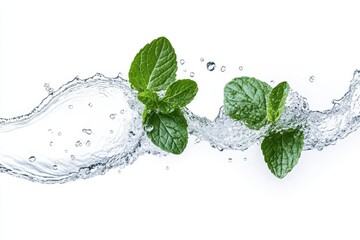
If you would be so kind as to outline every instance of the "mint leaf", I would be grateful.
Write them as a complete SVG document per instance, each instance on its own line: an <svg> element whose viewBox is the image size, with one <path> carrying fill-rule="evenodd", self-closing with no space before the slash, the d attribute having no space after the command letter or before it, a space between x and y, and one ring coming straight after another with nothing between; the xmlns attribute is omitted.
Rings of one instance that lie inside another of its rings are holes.
<svg viewBox="0 0 360 240"><path fill-rule="evenodd" d="M304 143L304 135L302 131L298 129L289 129L283 132L271 133L269 136L265 137L261 145L261 148L266 162L269 168L274 175L279 178L284 178L293 168L297 164L300 157L301 153Z"/></svg>
<svg viewBox="0 0 360 240"><path fill-rule="evenodd" d="M152 130L146 131L147 135L155 145L168 152L175 154L179 154L183 152L187 144L188 140L187 123L185 118L180 110L178 108L172 112L168 114L162 114L164 113L154 111L150 113L148 113L145 121L146 123L145 125Z"/></svg>
<svg viewBox="0 0 360 240"><path fill-rule="evenodd" d="M176 55L174 50L169 40L164 37L161 37L154 40L150 43L144 46L135 57L131 65L129 73L129 79L131 86L140 92L147 90L151 90L156 91L165 90L168 85L175 81L176 74L177 68Z"/></svg>
<svg viewBox="0 0 360 240"><path fill-rule="evenodd" d="M280 82L271 92L269 98L267 111L267 115L270 122L277 122L280 117L284 108L285 104L290 88L289 84L286 82Z"/></svg>
<svg viewBox="0 0 360 240"><path fill-rule="evenodd" d="M234 78L231 82L227 83L224 89L224 109L226 114L232 118L244 122L246 126L252 129L258 130L267 124L267 103L269 95L271 91L271 86L266 83L261 81L254 78L246 77L241 77L239 78Z"/></svg>
<svg viewBox="0 0 360 240"><path fill-rule="evenodd" d="M164 111L170 111L176 108L184 107L185 106L191 102L194 98L198 90L198 88L196 82L192 80L179 80L177 81L172 83L167 89L164 97L162 98L160 103L163 104L162 108L166 110Z"/></svg>
<svg viewBox="0 0 360 240"><path fill-rule="evenodd" d="M160 99L159 97L155 92L151 91L145 91L140 93L139 92L138 98L145 106L146 104L146 108L153 110L155 110L158 106L159 101L160 103Z"/></svg>

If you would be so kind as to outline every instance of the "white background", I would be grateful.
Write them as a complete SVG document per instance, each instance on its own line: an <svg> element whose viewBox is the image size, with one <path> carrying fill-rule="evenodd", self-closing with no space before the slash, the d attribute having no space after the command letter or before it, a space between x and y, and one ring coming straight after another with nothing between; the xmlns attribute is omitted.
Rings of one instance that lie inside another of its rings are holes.
<svg viewBox="0 0 360 240"><path fill-rule="evenodd" d="M108 76L116 76L119 71L126 76L133 57L143 45L159 36L166 36L172 43L179 58L185 58L188 72L193 70L200 89L197 97L190 107L198 115L214 118L222 102L222 86L233 77L244 75L256 77L265 81L288 81L293 88L308 98L311 109L330 109L332 99L341 97L347 90L354 70L360 67L360 46L359 13L356 3L328 1L208 1L78 1L2 0L0 6L0 117L12 117L30 112L46 95L43 85L48 82L55 89L78 75L84 78L100 72ZM0 173L0 239L215 239L360 239L360 181L359 132L355 132L335 145L320 151L303 152L300 162L284 180L273 177L263 160L259 146L254 146L245 152L217 151L205 143L195 144L191 142L183 155L163 158L144 156L118 174L116 169L103 176L59 185L41 185ZM227 72L207 72L199 61L201 57L227 66ZM315 75L315 83L308 82L311 75ZM241 73L236 68L241 65L245 68ZM231 156L232 163L226 161Z"/></svg>

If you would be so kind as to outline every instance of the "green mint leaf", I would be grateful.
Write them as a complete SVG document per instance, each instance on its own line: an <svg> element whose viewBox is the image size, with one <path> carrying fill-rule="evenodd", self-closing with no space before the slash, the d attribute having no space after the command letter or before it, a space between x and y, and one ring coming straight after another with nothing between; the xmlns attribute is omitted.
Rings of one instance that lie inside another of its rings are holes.
<svg viewBox="0 0 360 240"><path fill-rule="evenodd" d="M131 65L129 73L129 79L131 86L140 92L147 90L158 91L165 90L168 85L175 81L176 74L177 68L176 55L174 50L169 40L164 37L161 37L154 40L150 43L144 46L135 57Z"/></svg>
<svg viewBox="0 0 360 240"><path fill-rule="evenodd" d="M198 88L196 82L192 80L186 80L179 80L175 82L172 83L167 89L165 95L161 100L162 108L167 112L177 108L185 107L188 104L193 100L198 90Z"/></svg>
<svg viewBox="0 0 360 240"><path fill-rule="evenodd" d="M289 84L286 82L281 82L274 88L272 90L270 94L268 103L267 112L268 120L271 122L277 122L280 117L284 108L285 104L290 88Z"/></svg>
<svg viewBox="0 0 360 240"><path fill-rule="evenodd" d="M139 92L138 98L146 107L148 109L154 110L157 108L159 101L160 103L160 99L159 97L155 92L151 91L145 91L140 93Z"/></svg>
<svg viewBox="0 0 360 240"><path fill-rule="evenodd" d="M161 149L174 154L179 154L183 152L187 144L188 140L187 122L181 111L177 109L172 112L168 114L164 114L160 112L153 111L153 112L147 114L146 120L145 129L147 136L151 139L152 143L161 148Z"/></svg>
<svg viewBox="0 0 360 240"><path fill-rule="evenodd" d="M269 95L271 91L271 86L266 83L261 81L254 78L246 77L241 77L239 78L234 78L231 82L227 83L224 89L224 109L226 114L235 120L239 120L245 123L245 125L251 129L259 130L259 129L267 124L267 103Z"/></svg>
<svg viewBox="0 0 360 240"><path fill-rule="evenodd" d="M261 145L261 148L266 162L269 168L274 175L279 178L284 178L293 168L297 164L300 157L301 153L304 143L304 135L302 131L298 129L289 129L285 131L273 133L266 137L264 139Z"/></svg>

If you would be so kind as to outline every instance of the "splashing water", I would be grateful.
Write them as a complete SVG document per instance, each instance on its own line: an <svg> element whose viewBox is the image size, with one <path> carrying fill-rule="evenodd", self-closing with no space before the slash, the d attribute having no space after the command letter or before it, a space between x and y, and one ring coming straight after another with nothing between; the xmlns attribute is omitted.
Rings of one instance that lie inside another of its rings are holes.
<svg viewBox="0 0 360 240"><path fill-rule="evenodd" d="M130 88L128 81L119 76L115 78L107 78L99 73L92 77L84 80L77 78L63 85L60 89L49 94L31 113L10 119L0 119L0 172L6 172L12 175L33 181L44 183L62 183L81 178L87 178L105 173L116 166L121 168L132 163L140 156L144 154L167 155L151 143L146 136L145 132L150 126L144 130L141 121L142 104L137 100L136 95ZM360 70L355 73L349 89L343 98L334 102L333 108L322 112L309 110L306 99L294 91L290 92L284 111L280 119L276 124L265 127L257 131L248 129L244 124L232 120L226 115L221 106L218 116L212 121L206 118L195 115L187 107L183 110L189 126L189 133L195 135L197 141L208 141L211 146L221 150L225 149L244 150L263 139L268 130L277 131L292 127L299 127L303 129L305 137L304 150L310 150L315 148L320 150L355 131L360 126Z"/></svg>

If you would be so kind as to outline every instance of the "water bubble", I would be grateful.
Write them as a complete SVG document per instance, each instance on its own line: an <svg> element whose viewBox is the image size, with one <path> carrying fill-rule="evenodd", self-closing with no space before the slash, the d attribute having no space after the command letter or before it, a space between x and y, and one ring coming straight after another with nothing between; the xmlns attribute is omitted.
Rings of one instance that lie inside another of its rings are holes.
<svg viewBox="0 0 360 240"><path fill-rule="evenodd" d="M87 135L91 135L92 134L92 130L90 129L82 129L82 132L86 133Z"/></svg>
<svg viewBox="0 0 360 240"><path fill-rule="evenodd" d="M89 147L90 147L91 143L91 141L89 139L86 143L86 146Z"/></svg>
<svg viewBox="0 0 360 240"><path fill-rule="evenodd" d="M73 105L69 105L68 107L69 109L73 109Z"/></svg>
<svg viewBox="0 0 360 240"><path fill-rule="evenodd" d="M53 146L53 141L50 141L49 145L52 146Z"/></svg>
<svg viewBox="0 0 360 240"><path fill-rule="evenodd" d="M220 72L224 72L226 70L226 66L222 66L220 70L222 71Z"/></svg>
<svg viewBox="0 0 360 240"><path fill-rule="evenodd" d="M165 169L168 170L171 168L168 166L166 166Z"/></svg>
<svg viewBox="0 0 360 240"><path fill-rule="evenodd" d="M109 118L110 116L110 119L114 120L116 118L116 114L114 113L112 114L110 114Z"/></svg>
<svg viewBox="0 0 360 240"><path fill-rule="evenodd" d="M89 104L88 102L88 106L91 107L94 105L90 102Z"/></svg>
<svg viewBox="0 0 360 240"><path fill-rule="evenodd" d="M310 76L309 80L310 82L314 82L315 78L315 76L311 75L313 76Z"/></svg>
<svg viewBox="0 0 360 240"><path fill-rule="evenodd" d="M61 136L62 134L62 132L58 132L58 136Z"/></svg>
<svg viewBox="0 0 360 240"><path fill-rule="evenodd" d="M271 79L270 84L275 84L275 82L276 81L272 80Z"/></svg>
<svg viewBox="0 0 360 240"><path fill-rule="evenodd" d="M209 71L213 71L216 67L216 64L213 62L208 62L207 64L207 68Z"/></svg>
<svg viewBox="0 0 360 240"><path fill-rule="evenodd" d="M181 65L184 65L185 61L184 59L181 59L180 62Z"/></svg>
<svg viewBox="0 0 360 240"><path fill-rule="evenodd" d="M29 159L30 162L35 162L36 161L36 157L34 156L30 156Z"/></svg>
<svg viewBox="0 0 360 240"><path fill-rule="evenodd" d="M232 158L228 158L228 162L231 163L232 162Z"/></svg>
<svg viewBox="0 0 360 240"><path fill-rule="evenodd" d="M184 68L183 72L187 72L186 68L185 70Z"/></svg>
<svg viewBox="0 0 360 240"><path fill-rule="evenodd" d="M76 147L81 147L82 145L81 141L77 141L75 144Z"/></svg>
<svg viewBox="0 0 360 240"><path fill-rule="evenodd" d="M53 133L53 130L52 129L48 129L48 132Z"/></svg>
<svg viewBox="0 0 360 240"><path fill-rule="evenodd" d="M147 132L151 132L154 128L154 126L150 124L146 124L144 128L145 131Z"/></svg>
<svg viewBox="0 0 360 240"><path fill-rule="evenodd" d="M65 153L68 153L68 151L69 150L65 149Z"/></svg>
<svg viewBox="0 0 360 240"><path fill-rule="evenodd" d="M244 156L243 161L247 161L247 157L245 157Z"/></svg>
<svg viewBox="0 0 360 240"><path fill-rule="evenodd" d="M200 61L203 62L204 62L204 58L200 58Z"/></svg>
<svg viewBox="0 0 360 240"><path fill-rule="evenodd" d="M121 174L121 170L118 170L118 174Z"/></svg>
<svg viewBox="0 0 360 240"><path fill-rule="evenodd" d="M243 66L239 66L238 70L239 69L241 72L243 70Z"/></svg>
<svg viewBox="0 0 360 240"><path fill-rule="evenodd" d="M53 170L57 170L58 168L57 164L54 164L53 166Z"/></svg>
<svg viewBox="0 0 360 240"><path fill-rule="evenodd" d="M110 134L113 134L115 132L112 130L110 130Z"/></svg>
<svg viewBox="0 0 360 240"><path fill-rule="evenodd" d="M120 112L120 114L124 114L125 110L123 109L121 109Z"/></svg>
<svg viewBox="0 0 360 240"><path fill-rule="evenodd" d="M194 77L195 73L194 75L194 72L191 72L190 75L190 77Z"/></svg>
<svg viewBox="0 0 360 240"><path fill-rule="evenodd" d="M201 139L200 138L196 138L195 140L195 144L197 144L201 142Z"/></svg>
<svg viewBox="0 0 360 240"><path fill-rule="evenodd" d="M70 158L73 160L77 159L76 158L76 156L74 155L70 155Z"/></svg>

